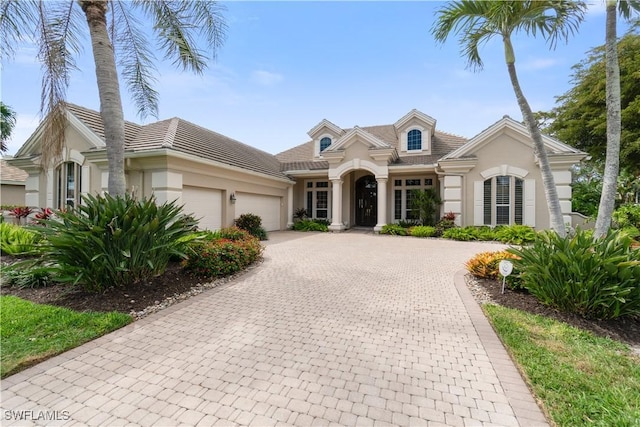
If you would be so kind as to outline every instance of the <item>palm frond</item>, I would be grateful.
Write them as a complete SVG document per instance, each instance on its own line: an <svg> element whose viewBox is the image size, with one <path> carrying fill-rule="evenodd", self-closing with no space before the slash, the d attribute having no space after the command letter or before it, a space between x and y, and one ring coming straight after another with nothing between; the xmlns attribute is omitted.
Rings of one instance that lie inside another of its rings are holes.
<svg viewBox="0 0 640 427"><path fill-rule="evenodd" d="M627 20L631 19L634 12L639 13L640 11L640 0L618 0L618 12L621 17Z"/></svg>
<svg viewBox="0 0 640 427"><path fill-rule="evenodd" d="M126 84L138 109L138 114L142 119L149 116L158 117L158 93L153 87L157 80L154 75L157 70L154 64L155 58L144 35L140 30L141 26L140 22L121 1L112 2L112 12L111 35L118 64Z"/></svg>
<svg viewBox="0 0 640 427"><path fill-rule="evenodd" d="M37 1L33 0L5 0L0 3L0 41L0 58L12 58L15 54L15 48L27 38L33 37L34 33L34 23L38 21L37 14Z"/></svg>
<svg viewBox="0 0 640 427"><path fill-rule="evenodd" d="M136 0L131 3L134 7L140 8L154 19L154 27L160 47L165 53L165 59L173 59L173 64L177 65L186 70L202 73L207 64L208 59L204 52L198 47L197 40L198 36L205 36L214 57L217 49L222 43L226 28L221 14L222 8L216 1L201 1L179 0L158 2L153 0Z"/></svg>
<svg viewBox="0 0 640 427"><path fill-rule="evenodd" d="M38 39L39 49L38 58L42 64L43 72L40 114L47 119L44 124L40 164L46 168L52 160L60 155L63 150L66 124L64 104L71 71L76 69L74 55L80 51L79 30L76 26L76 22L82 22L79 18L79 13L73 0L66 2L38 2Z"/></svg>

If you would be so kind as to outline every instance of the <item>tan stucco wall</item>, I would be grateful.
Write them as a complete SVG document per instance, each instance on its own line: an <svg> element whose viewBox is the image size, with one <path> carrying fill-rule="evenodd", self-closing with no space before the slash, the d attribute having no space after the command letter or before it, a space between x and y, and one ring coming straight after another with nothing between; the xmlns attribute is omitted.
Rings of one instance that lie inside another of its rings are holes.
<svg viewBox="0 0 640 427"><path fill-rule="evenodd" d="M490 168L503 165L511 166L527 170L528 174L525 179L536 179L535 198L535 224L537 229L547 229L550 225L546 201L542 184L542 178L539 167L535 163L533 149L522 142L508 131L499 135L472 153L477 159L477 165L466 174L463 180L463 214L462 225L474 225L474 181L485 179L479 173Z"/></svg>
<svg viewBox="0 0 640 427"><path fill-rule="evenodd" d="M25 205L25 188L24 184L20 185L6 184L0 184L0 205L14 205L21 206Z"/></svg>

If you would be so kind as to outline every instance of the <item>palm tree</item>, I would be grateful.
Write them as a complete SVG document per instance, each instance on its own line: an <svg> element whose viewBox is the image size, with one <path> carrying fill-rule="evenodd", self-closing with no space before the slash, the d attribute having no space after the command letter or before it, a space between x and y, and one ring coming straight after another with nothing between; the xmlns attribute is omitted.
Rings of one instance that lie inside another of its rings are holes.
<svg viewBox="0 0 640 427"><path fill-rule="evenodd" d="M0 5L0 56L13 57L15 46L32 36L37 42L39 49L38 57L43 65L41 115L48 118L44 122L41 164L46 165L61 153L64 142L66 90L70 82L70 73L75 67L74 57L81 51L81 24L84 19L88 26L96 72L109 169L108 192L113 195L123 195L126 190L124 168L124 117L119 85L118 66L142 117L157 116L158 93L153 89L155 59L138 16L150 17L153 31L165 56L183 69L201 73L206 67L208 59L198 46L199 39L203 40L214 55L223 42L226 26L221 14L222 8L216 1L160 0L4 0Z"/></svg>
<svg viewBox="0 0 640 427"><path fill-rule="evenodd" d="M620 142L621 136L621 99L620 76L617 47L617 10L626 19L630 18L633 10L640 11L640 0L606 0L605 66L606 78L607 140L605 164L603 179L603 185L594 232L594 237L598 238L604 236L610 228L617 192L617 183L619 172Z"/></svg>
<svg viewBox="0 0 640 427"><path fill-rule="evenodd" d="M575 31L583 18L586 7L583 1L560 0L547 0L541 1L525 0L485 1L460 0L449 3L438 11L438 18L431 30L437 42L444 43L452 32L460 35L461 53L468 59L468 66L479 70L484 66L479 53L479 46L494 37L501 37L504 45L506 65L519 107L534 144L534 152L540 166L552 228L561 236L565 236L566 232L554 179L537 123L528 102L523 93L518 80L515 64L515 54L511 39L512 35L519 31L535 36L539 33L549 44L553 50L559 39L568 40L569 35Z"/></svg>
<svg viewBox="0 0 640 427"><path fill-rule="evenodd" d="M12 133L16 123L16 115L15 111L5 104L0 101L0 151L6 152L8 148L6 144Z"/></svg>

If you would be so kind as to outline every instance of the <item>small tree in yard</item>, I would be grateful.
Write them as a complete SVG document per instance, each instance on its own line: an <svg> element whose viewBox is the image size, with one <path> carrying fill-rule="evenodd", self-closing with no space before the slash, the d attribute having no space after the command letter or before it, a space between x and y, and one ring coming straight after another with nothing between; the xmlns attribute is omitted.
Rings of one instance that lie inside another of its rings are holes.
<svg viewBox="0 0 640 427"><path fill-rule="evenodd" d="M436 213L442 201L434 189L427 189L423 191L419 190L412 190L412 194L411 209L417 212L418 221L419 221L421 225L435 225L436 217Z"/></svg>

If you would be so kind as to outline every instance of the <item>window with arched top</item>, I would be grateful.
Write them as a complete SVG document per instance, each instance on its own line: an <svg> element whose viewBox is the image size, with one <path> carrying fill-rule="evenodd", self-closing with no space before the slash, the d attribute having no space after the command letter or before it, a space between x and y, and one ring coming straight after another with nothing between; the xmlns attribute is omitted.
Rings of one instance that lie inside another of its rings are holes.
<svg viewBox="0 0 640 427"><path fill-rule="evenodd" d="M64 162L57 167L55 171L56 185L56 207L59 209L78 206L80 202L81 176L81 166L74 162Z"/></svg>
<svg viewBox="0 0 640 427"><path fill-rule="evenodd" d="M320 141L320 152L324 151L324 150L330 146L332 142L331 138L327 137L323 137Z"/></svg>
<svg viewBox="0 0 640 427"><path fill-rule="evenodd" d="M407 137L407 150L409 151L422 150L422 132L417 129L413 129L408 132Z"/></svg>

